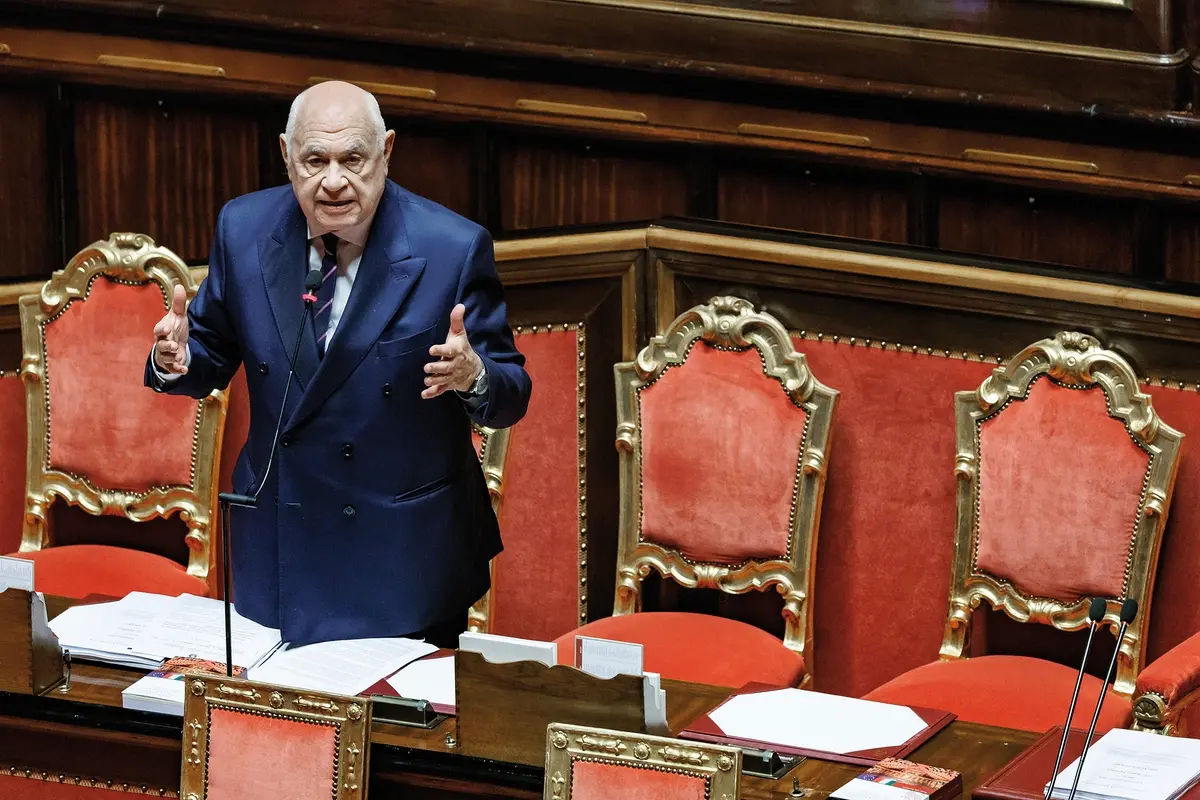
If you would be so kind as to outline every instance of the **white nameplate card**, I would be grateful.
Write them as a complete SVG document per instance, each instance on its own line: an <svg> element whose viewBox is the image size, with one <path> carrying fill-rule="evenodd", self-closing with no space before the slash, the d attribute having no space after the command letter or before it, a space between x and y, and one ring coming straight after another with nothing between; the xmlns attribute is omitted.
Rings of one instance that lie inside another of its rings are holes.
<svg viewBox="0 0 1200 800"><path fill-rule="evenodd" d="M617 675L642 676L644 672L644 650L641 644L632 643L581 636L576 636L575 664L581 671L602 679L609 679Z"/></svg>
<svg viewBox="0 0 1200 800"><path fill-rule="evenodd" d="M495 665L523 661L537 661L549 667L557 665L557 649L555 643L531 640L481 633L464 632L459 636L459 650L478 653Z"/></svg>
<svg viewBox="0 0 1200 800"><path fill-rule="evenodd" d="M34 591L34 562L25 559L6 557L0 557L0 591L12 588L32 592Z"/></svg>

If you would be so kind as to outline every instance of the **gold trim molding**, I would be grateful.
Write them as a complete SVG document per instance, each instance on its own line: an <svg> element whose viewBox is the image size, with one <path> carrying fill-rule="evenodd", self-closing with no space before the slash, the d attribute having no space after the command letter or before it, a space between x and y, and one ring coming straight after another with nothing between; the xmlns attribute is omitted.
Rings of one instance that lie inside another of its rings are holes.
<svg viewBox="0 0 1200 800"><path fill-rule="evenodd" d="M614 366L617 397L617 447L620 458L620 514L616 596L613 615L636 613L642 607L641 583L653 570L687 588L707 588L737 594L774 587L784 598L785 645L803 658L811 675L813 635L813 606L808 600L814 582L817 537L826 471L831 423L839 392L822 385L809 370L804 355L795 350L790 335L776 319L755 309L749 301L733 297L715 297L706 304L694 307L679 315L662 334L655 336L633 361ZM805 411L805 427L793 485L788 552L762 561L749 560L736 564L695 562L679 552L642 538L641 393L670 369L684 365L693 346L701 341L717 349L744 351L753 348L761 358L764 376L777 382L793 404Z"/></svg>
<svg viewBox="0 0 1200 800"><path fill-rule="evenodd" d="M0 41L0 56L6 56L11 55L11 49L9 45Z"/></svg>
<svg viewBox="0 0 1200 800"><path fill-rule="evenodd" d="M696 2L681 2L677 0L558 0L565 3L600 6L775 25L816 30L932 42L944 44L977 46L997 49L1155 66L1178 66L1187 62L1191 56L1185 48L1170 54L1155 54L1101 47L982 34L964 33L890 24L834 19L782 12L741 9ZM1075 0L1084 3L1099 5L1123 0Z"/></svg>
<svg viewBox="0 0 1200 800"><path fill-rule="evenodd" d="M645 113L633 110L528 99L518 99L515 104L516 108L520 110L563 116L637 123L645 123L650 120Z"/></svg>
<svg viewBox="0 0 1200 800"><path fill-rule="evenodd" d="M492 510L502 525L501 511L503 502L504 476L512 428L496 429L472 423L472 428L482 436L480 459L481 466L490 497ZM490 613L492 588L487 591L468 611L468 630L474 632L491 632L491 617ZM491 580L490 586L495 587L495 558L488 563Z"/></svg>
<svg viewBox="0 0 1200 800"><path fill-rule="evenodd" d="M839 133L751 123L740 123L737 128L737 133L741 135L767 138L786 139L826 144L859 147L868 147L872 146L872 140L866 136Z"/></svg>
<svg viewBox="0 0 1200 800"><path fill-rule="evenodd" d="M1065 632L1086 628L1090 597L1071 601L1026 595L1005 578L986 574L977 567L980 444L979 429L984 421L1002 412L1011 402L1025 400L1035 381L1044 378L1074 389L1103 391L1109 416L1123 423L1132 441L1149 455L1131 540L1121 598L1108 598L1104 623L1114 629L1118 626L1122 598L1136 599L1140 609L1137 621L1130 626L1120 648L1114 690L1128 697L1133 693L1149 629L1152 584L1174 485L1183 434L1163 422L1153 408L1151 398L1140 391L1139 382L1131 367L1120 355L1102 348L1095 338L1078 332L1061 332L1052 339L1037 341L997 369L975 390L955 394L956 448L955 468L957 516L950 603L941 654L943 661L963 658L973 612L984 601L1019 622L1047 624Z"/></svg>
<svg viewBox="0 0 1200 800"><path fill-rule="evenodd" d="M144 71L163 72L208 77L225 77L226 73L222 66L189 63L158 59L108 54L100 54L96 62L103 66L132 69Z"/></svg>
<svg viewBox="0 0 1200 800"><path fill-rule="evenodd" d="M124 284L156 284L163 296L164 310L175 285L182 285L190 299L199 288L185 264L170 250L157 246L151 238L141 234L115 233L106 241L98 241L76 254L64 269L56 271L37 293L19 298L22 346L21 376L25 386L28 433L25 506L20 552L38 551L52 542L48 509L58 498L93 515L116 515L137 522L178 513L187 526L188 574L207 580L211 565L211 534L220 463L221 438L227 407L227 392L218 391L197 402L193 431L189 485L155 487L145 492L131 492L116 488L95 486L86 476L73 475L54 468L50 460L53 421L50 416L50 394L53 369L45 353L45 329L73 303L85 301L95 281L101 278Z"/></svg>
<svg viewBox="0 0 1200 800"><path fill-rule="evenodd" d="M311 76L308 80L309 86L329 81L342 81L349 82L376 95L433 101L437 99L437 92L429 88L368 81L361 81L350 78L339 78L323 76Z"/></svg>
<svg viewBox="0 0 1200 800"><path fill-rule="evenodd" d="M1072 172L1088 174L1100 174L1100 168L1096 163L1074 160L974 148L969 148L963 151L962 156L966 160L1020 167Z"/></svg>
<svg viewBox="0 0 1200 800"><path fill-rule="evenodd" d="M740 796L742 753L738 747L679 740L642 734L554 723L547 728L545 800L570 800L572 793L571 775L576 762L591 762L626 768L679 774L701 779L705 784L704 797L713 800L737 800Z"/></svg>
<svg viewBox="0 0 1200 800"><path fill-rule="evenodd" d="M178 798L178 792L174 789L159 788L113 781L108 779L83 777L53 772L8 766L0 766L0 776L34 780L84 788L125 792L131 794L141 794L149 797Z"/></svg>

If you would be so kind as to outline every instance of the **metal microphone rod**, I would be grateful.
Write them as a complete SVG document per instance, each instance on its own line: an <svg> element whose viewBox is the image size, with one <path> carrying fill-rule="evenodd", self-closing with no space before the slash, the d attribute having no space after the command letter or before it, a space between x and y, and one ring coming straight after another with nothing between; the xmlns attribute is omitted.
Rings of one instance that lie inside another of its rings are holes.
<svg viewBox="0 0 1200 800"><path fill-rule="evenodd" d="M1044 795L1045 800L1050 800L1053 790L1055 780L1060 770L1071 728L1071 723L1076 709L1090 650L1099 622L1103 619L1107 606L1104 600L1097 598L1093 598L1090 605L1089 612L1090 627L1081 664L1072 696L1068 709L1066 722L1064 726L1063 734L1053 770L1050 783Z"/></svg>
<svg viewBox="0 0 1200 800"><path fill-rule="evenodd" d="M1097 726L1099 714L1104 701L1108 686L1112 678L1122 642L1129 622L1123 620L1120 627L1115 648L1103 683L1100 688L1100 695L1089 727L1084 740L1079 762L1067 800L1074 800L1077 788L1084 766L1087 753L1090 747L1092 737Z"/></svg>

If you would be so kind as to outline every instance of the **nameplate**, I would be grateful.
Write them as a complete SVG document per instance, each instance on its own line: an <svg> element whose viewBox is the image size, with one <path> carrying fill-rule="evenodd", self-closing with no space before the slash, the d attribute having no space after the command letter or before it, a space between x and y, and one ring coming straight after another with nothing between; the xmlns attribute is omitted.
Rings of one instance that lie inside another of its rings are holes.
<svg viewBox="0 0 1200 800"><path fill-rule="evenodd" d="M0 592L11 588L30 592L34 592L34 562L25 559L8 557L0 557Z"/></svg>
<svg viewBox="0 0 1200 800"><path fill-rule="evenodd" d="M576 636L576 665L581 671L599 678L607 679L620 675L639 677L644 674L644 647L640 644L581 636Z"/></svg>
<svg viewBox="0 0 1200 800"><path fill-rule="evenodd" d="M525 661L534 661L549 667L557 664L557 648L555 643L524 639L483 633L466 632L459 635L459 651L478 653L493 664L504 664Z"/></svg>

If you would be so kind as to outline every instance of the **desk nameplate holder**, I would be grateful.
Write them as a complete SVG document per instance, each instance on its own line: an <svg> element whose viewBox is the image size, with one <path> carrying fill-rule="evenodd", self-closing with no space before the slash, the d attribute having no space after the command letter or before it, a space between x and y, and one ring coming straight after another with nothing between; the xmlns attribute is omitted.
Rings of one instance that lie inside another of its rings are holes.
<svg viewBox="0 0 1200 800"><path fill-rule="evenodd" d="M429 730L436 727L448 717L446 715L437 713L429 701L373 694L370 698L373 708L373 720L380 722Z"/></svg>
<svg viewBox="0 0 1200 800"><path fill-rule="evenodd" d="M806 760L805 756L783 755L773 750L763 750L747 747L741 747L743 755L743 762L742 773L769 779L780 779Z"/></svg>
<svg viewBox="0 0 1200 800"><path fill-rule="evenodd" d="M598 678L568 666L548 667L539 662L527 661L494 665L479 654L459 650L455 656L458 748L465 755L531 766L545 766L547 726L554 722L639 733L646 733L643 681L640 677L619 675L607 680Z"/></svg>
<svg viewBox="0 0 1200 800"><path fill-rule="evenodd" d="M27 694L42 694L60 683L64 676L64 663L62 651L56 636L49 628L45 603L41 595L20 589L10 588L0 592L0 691Z"/></svg>

